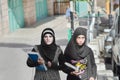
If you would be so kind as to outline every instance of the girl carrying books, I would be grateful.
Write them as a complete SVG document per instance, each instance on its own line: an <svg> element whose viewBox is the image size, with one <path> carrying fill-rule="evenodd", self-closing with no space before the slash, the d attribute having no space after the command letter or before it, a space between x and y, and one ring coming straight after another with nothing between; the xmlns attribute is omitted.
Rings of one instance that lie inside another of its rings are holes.
<svg viewBox="0 0 120 80"><path fill-rule="evenodd" d="M37 66L45 64L45 65L47 68L47 70L40 70L36 68L35 73L34 80L61 80L60 77L59 73L58 71L62 69L62 66L64 63L63 53L60 47L60 46L57 45L55 39L55 34L53 30L54 29L49 28L45 28L47 29L44 29L41 35L41 43L40 45L36 45L33 49L32 51L35 52L39 52L39 53L41 56L41 58L37 58L39 59L35 62L29 57L28 56L27 65L30 67L37 67Z"/></svg>
<svg viewBox="0 0 120 80"><path fill-rule="evenodd" d="M94 57L93 52L86 44L87 36L86 37L87 31L85 28L79 27L74 31L74 32L71 39L70 40L66 48L64 53L66 66L65 66L66 68L64 70L65 73L69 75L67 75L67 80L95 80L96 78L96 66ZM76 68L76 69L74 68L75 66Z"/></svg>

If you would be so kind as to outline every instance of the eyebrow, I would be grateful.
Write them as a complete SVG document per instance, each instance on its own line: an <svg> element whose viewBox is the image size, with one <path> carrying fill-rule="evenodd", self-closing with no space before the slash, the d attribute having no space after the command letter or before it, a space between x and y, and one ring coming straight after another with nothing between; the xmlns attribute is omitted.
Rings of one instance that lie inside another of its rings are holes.
<svg viewBox="0 0 120 80"><path fill-rule="evenodd" d="M51 37L51 36L54 37L51 35L46 35L43 37L48 37L46 36Z"/></svg>
<svg viewBox="0 0 120 80"><path fill-rule="evenodd" d="M84 36L77 36L80 37L86 37Z"/></svg>

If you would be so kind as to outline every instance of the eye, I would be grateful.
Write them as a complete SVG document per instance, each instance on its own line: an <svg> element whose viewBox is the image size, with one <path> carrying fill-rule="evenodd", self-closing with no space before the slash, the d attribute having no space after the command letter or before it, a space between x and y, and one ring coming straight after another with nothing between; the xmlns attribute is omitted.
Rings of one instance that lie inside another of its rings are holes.
<svg viewBox="0 0 120 80"><path fill-rule="evenodd" d="M82 39L85 39L85 37L82 37Z"/></svg>
<svg viewBox="0 0 120 80"><path fill-rule="evenodd" d="M44 36L44 38L47 38L49 36Z"/></svg>
<svg viewBox="0 0 120 80"><path fill-rule="evenodd" d="M53 36L50 35L49 37L51 38Z"/></svg>

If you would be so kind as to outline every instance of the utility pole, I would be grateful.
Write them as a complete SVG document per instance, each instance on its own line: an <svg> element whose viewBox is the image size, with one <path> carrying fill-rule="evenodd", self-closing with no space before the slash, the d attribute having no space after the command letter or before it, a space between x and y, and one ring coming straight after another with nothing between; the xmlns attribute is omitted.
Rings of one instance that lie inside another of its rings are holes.
<svg viewBox="0 0 120 80"><path fill-rule="evenodd" d="M73 2L74 1L70 0L70 8L71 12L70 12L71 24L71 29L73 35L74 29L74 21L73 10L74 10L73 6Z"/></svg>
<svg viewBox="0 0 120 80"><path fill-rule="evenodd" d="M113 19L112 21L113 17L112 15L113 7L113 0L110 0L109 7L110 7L109 10L110 8L109 12L109 16L108 14L109 20L109 28L111 28L113 24Z"/></svg>
<svg viewBox="0 0 120 80"><path fill-rule="evenodd" d="M93 36L94 30L95 18L95 1L97 0L91 0L91 8L92 8L91 12L92 16L91 14L91 19L88 32L89 36L89 41L90 41L95 37Z"/></svg>

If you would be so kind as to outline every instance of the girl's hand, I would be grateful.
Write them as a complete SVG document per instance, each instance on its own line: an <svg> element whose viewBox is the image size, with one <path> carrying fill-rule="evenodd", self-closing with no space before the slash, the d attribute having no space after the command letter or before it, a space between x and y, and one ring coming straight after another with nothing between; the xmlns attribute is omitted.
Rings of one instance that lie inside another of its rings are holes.
<svg viewBox="0 0 120 80"><path fill-rule="evenodd" d="M88 80L95 80L94 77L90 77L90 79Z"/></svg>
<svg viewBox="0 0 120 80"><path fill-rule="evenodd" d="M39 58L38 61L39 64L44 64L45 62L43 58Z"/></svg>
<svg viewBox="0 0 120 80"><path fill-rule="evenodd" d="M47 64L49 68L50 66L51 68L52 64L49 60Z"/></svg>
<svg viewBox="0 0 120 80"><path fill-rule="evenodd" d="M84 73L85 70L81 70L79 71L72 71L71 74L77 76L78 76Z"/></svg>

